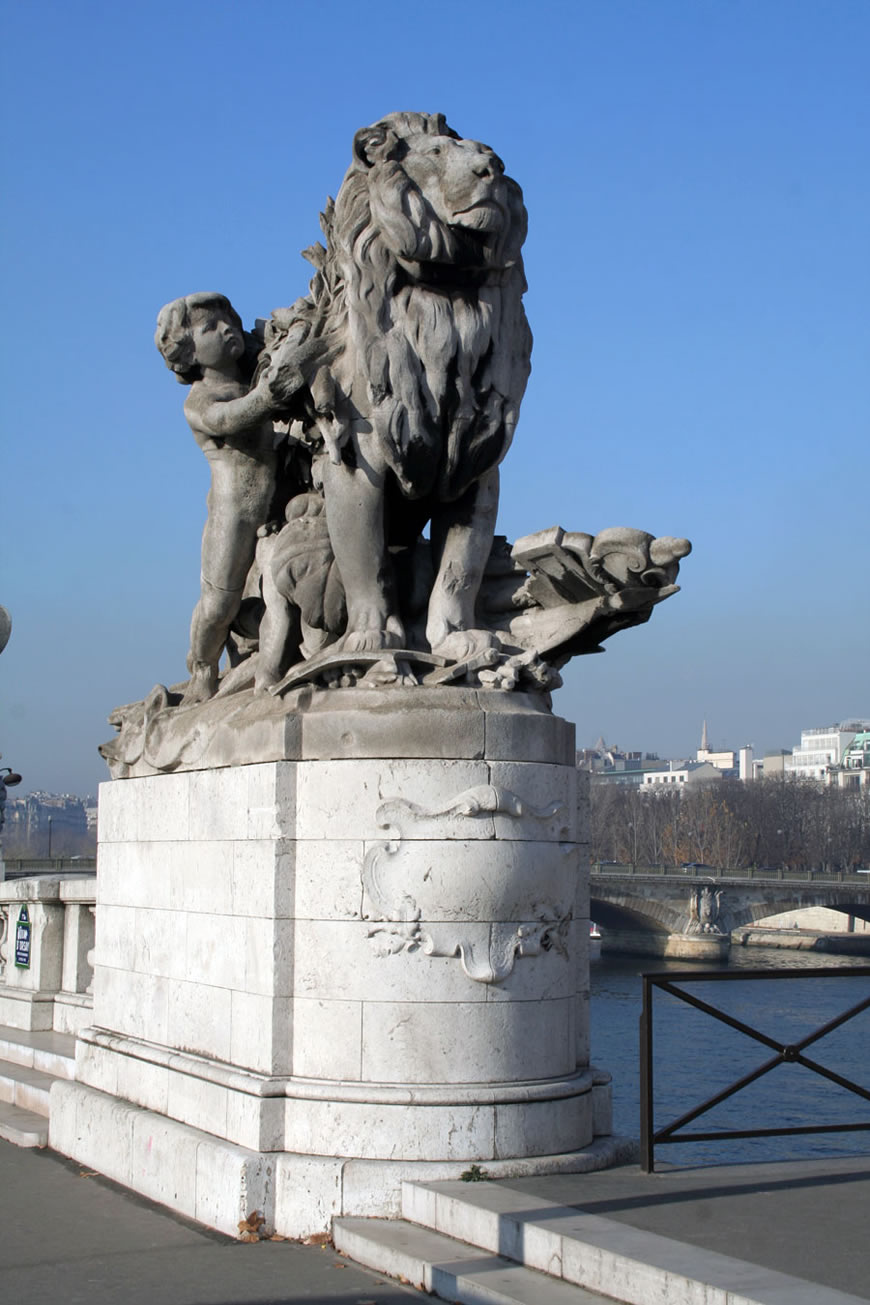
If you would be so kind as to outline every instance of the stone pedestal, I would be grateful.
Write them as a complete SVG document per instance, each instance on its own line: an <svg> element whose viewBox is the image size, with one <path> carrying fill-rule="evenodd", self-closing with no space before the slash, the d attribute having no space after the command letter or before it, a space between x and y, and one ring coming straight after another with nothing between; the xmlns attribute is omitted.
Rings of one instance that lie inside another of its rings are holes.
<svg viewBox="0 0 870 1305"><path fill-rule="evenodd" d="M474 1162L500 1174L598 1167L610 1153L595 1137L610 1133L609 1079L588 1066L588 884L584 802L579 799L572 727L523 695L420 689L338 691L300 694L284 759L116 780L101 787L93 1025L78 1036L77 1082L57 1085L52 1098L51 1144L145 1194L226 1231L256 1208L280 1234L298 1236L325 1229L338 1213L384 1214L397 1210L400 1179L454 1177Z"/></svg>

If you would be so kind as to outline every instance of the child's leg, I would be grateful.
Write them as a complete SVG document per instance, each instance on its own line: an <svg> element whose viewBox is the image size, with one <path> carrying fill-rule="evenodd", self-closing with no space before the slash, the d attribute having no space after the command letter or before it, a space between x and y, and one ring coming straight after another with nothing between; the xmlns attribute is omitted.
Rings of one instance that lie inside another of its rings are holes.
<svg viewBox="0 0 870 1305"><path fill-rule="evenodd" d="M218 683L218 666L232 622L238 612L244 592L245 581L255 554L257 523L238 519L223 511L210 494L209 513L203 534L202 551L201 595L193 614L187 663L191 678L183 699L184 705L206 700L216 693Z"/></svg>
<svg viewBox="0 0 870 1305"><path fill-rule="evenodd" d="M184 704L203 701L213 696L217 689L219 661L232 623L240 607L243 588L229 590L218 588L203 576L200 599L194 610L191 624L190 647L187 663L191 678L183 699Z"/></svg>

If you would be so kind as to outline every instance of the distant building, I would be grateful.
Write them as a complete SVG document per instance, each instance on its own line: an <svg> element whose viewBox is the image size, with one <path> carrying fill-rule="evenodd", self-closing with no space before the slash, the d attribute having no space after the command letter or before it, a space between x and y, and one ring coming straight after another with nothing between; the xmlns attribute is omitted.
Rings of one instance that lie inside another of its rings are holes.
<svg viewBox="0 0 870 1305"><path fill-rule="evenodd" d="M648 770L660 768L662 763L657 754L637 751L625 752L615 745L607 745L602 737L590 748L578 750L576 754L577 768L591 771L595 782L603 782L627 786L639 786Z"/></svg>
<svg viewBox="0 0 870 1305"><path fill-rule="evenodd" d="M60 846L60 838L69 835L87 835L88 823L84 805L79 797L67 794L59 795L37 791L25 797L12 799L7 802L5 835L8 846L14 843L28 847L34 855L44 855L48 854L49 832L55 848Z"/></svg>
<svg viewBox="0 0 870 1305"><path fill-rule="evenodd" d="M755 764L764 778L781 777L785 775L785 762L792 755L787 749L780 749L766 752L763 759Z"/></svg>
<svg viewBox="0 0 870 1305"><path fill-rule="evenodd" d="M641 787L642 792L654 790L679 789L717 782L724 778L723 769L708 761L682 762L677 761L655 770L651 770L644 774Z"/></svg>
<svg viewBox="0 0 870 1305"><path fill-rule="evenodd" d="M705 718L702 727L701 744L696 753L696 761L709 763L722 770L736 773L737 765L737 756L733 750L714 750L710 748L708 736L707 723Z"/></svg>
<svg viewBox="0 0 870 1305"><path fill-rule="evenodd" d="M856 733L851 742L844 751L840 765L829 768L827 779L829 783L833 783L843 788L858 788L870 785L870 729L865 729Z"/></svg>
<svg viewBox="0 0 870 1305"><path fill-rule="evenodd" d="M824 783L837 782L836 777L854 740L870 732L870 721L856 720L834 725L801 730L801 743L792 750L792 756L785 758L785 773L787 777L809 779ZM863 760L857 765L857 759L864 757L864 749L859 747L852 756L851 771L863 770Z"/></svg>
<svg viewBox="0 0 870 1305"><path fill-rule="evenodd" d="M696 761L712 764L729 777L738 778L745 782L754 778L756 773L753 758L753 748L751 744L745 745L738 750L714 750L709 747L707 724L705 719L702 728L701 746L696 753Z"/></svg>

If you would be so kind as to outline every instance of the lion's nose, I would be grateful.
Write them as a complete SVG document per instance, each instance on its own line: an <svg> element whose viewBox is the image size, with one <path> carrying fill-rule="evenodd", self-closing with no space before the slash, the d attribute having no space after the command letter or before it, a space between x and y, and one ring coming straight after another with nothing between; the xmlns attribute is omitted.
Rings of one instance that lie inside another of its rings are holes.
<svg viewBox="0 0 870 1305"><path fill-rule="evenodd" d="M472 169L476 176L483 178L504 174L504 166L500 158L486 146L479 148L478 152L481 156Z"/></svg>

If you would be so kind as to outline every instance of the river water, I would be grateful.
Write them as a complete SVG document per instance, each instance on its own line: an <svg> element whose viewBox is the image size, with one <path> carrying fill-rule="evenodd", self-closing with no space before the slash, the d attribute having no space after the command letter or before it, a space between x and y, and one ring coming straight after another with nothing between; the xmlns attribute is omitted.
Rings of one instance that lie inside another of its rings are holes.
<svg viewBox="0 0 870 1305"><path fill-rule="evenodd" d="M783 1043L794 1042L870 995L870 976L848 978L849 970L867 962L862 958L754 947L732 949L728 970L799 968L808 978L687 984L689 992ZM772 1057L775 1052L668 994L654 990L655 1127L661 1128ZM645 957L607 956L591 962L591 1060L613 1075L614 1133L639 1137L639 1020L642 1002L642 973L666 973L675 979L685 971L719 967ZM687 1127L688 1131L870 1122L870 1102L825 1079L800 1064L782 1064ZM680 1164L741 1163L870 1153L870 1131L668 1144L656 1147L656 1162ZM808 1057L870 1091L870 1012L869 1008L806 1049ZM813 970L823 967L842 969L842 976L811 978Z"/></svg>

